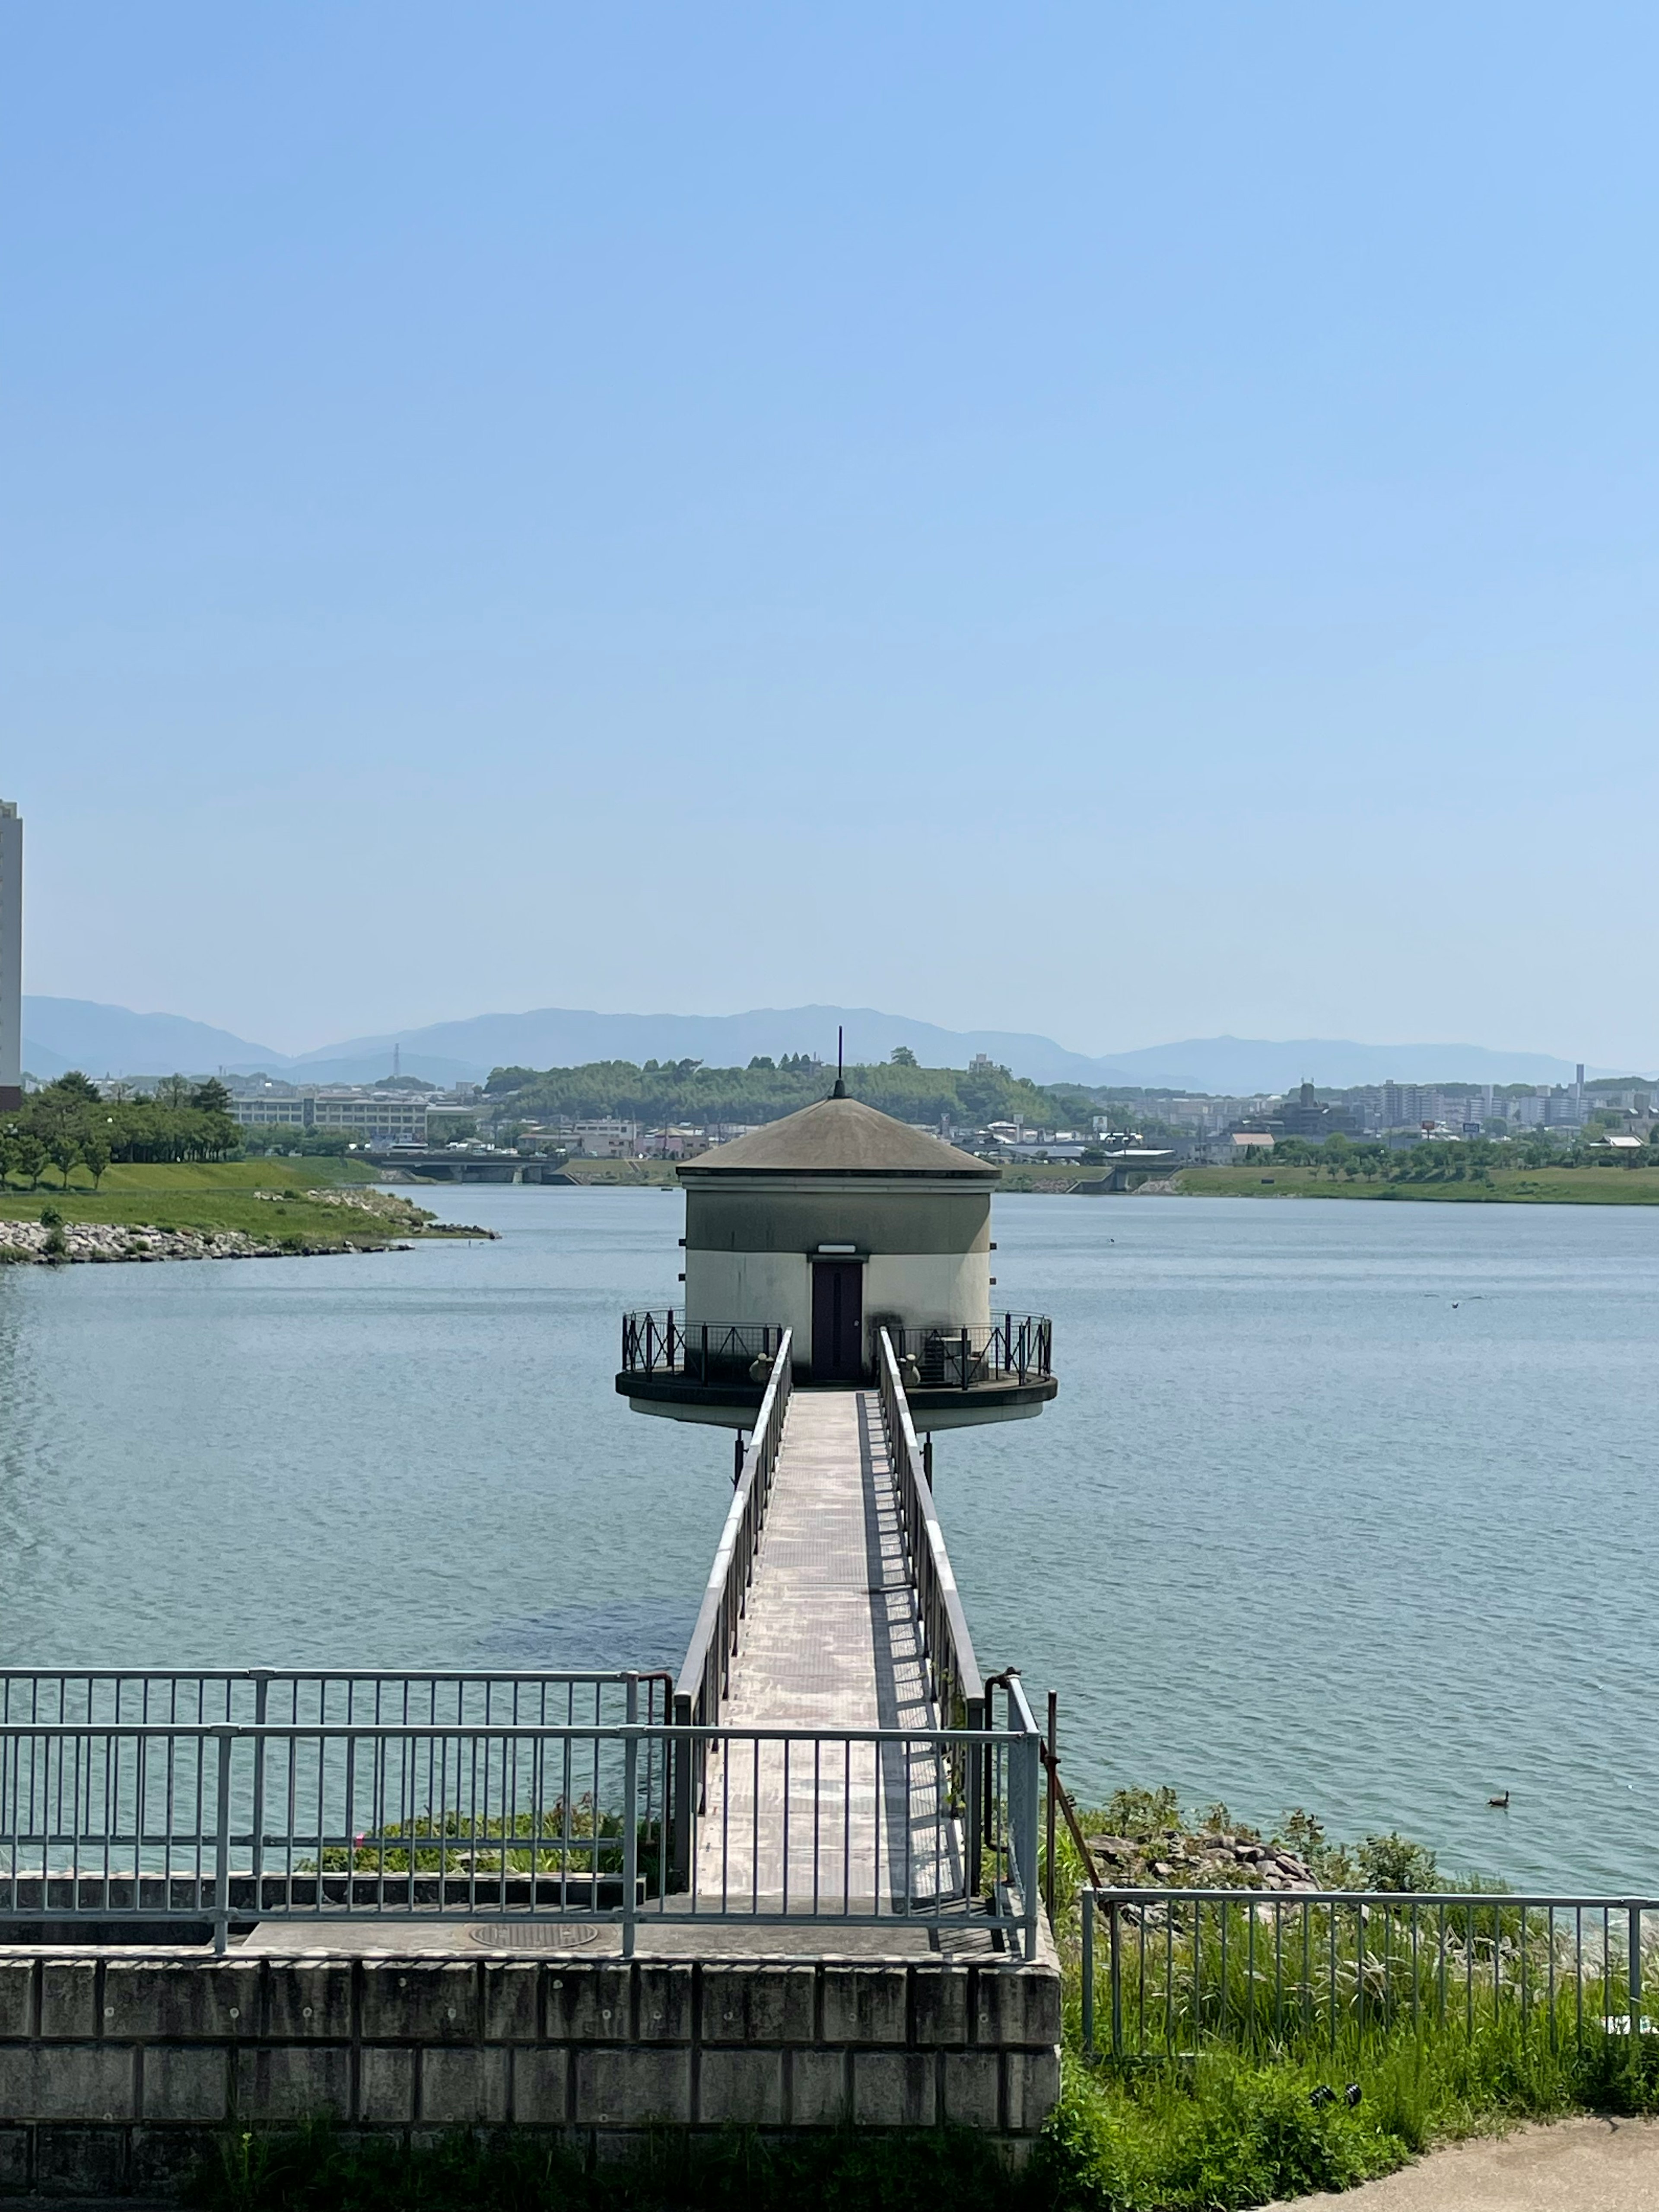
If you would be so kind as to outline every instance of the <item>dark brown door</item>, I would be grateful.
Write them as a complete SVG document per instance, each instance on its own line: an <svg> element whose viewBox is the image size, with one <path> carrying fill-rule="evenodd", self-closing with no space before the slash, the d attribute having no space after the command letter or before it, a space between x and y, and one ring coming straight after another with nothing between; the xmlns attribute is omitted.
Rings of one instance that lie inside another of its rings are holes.
<svg viewBox="0 0 1659 2212"><path fill-rule="evenodd" d="M813 1266L812 1349L812 1377L815 1382L857 1382L863 1379L862 1337L862 1267L857 1263L828 1262Z"/></svg>

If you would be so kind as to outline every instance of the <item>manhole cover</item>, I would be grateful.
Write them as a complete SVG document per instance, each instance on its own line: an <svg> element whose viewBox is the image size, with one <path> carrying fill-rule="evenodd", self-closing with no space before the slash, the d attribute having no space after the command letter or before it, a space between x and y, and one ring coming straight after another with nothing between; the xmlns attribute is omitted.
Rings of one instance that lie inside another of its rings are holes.
<svg viewBox="0 0 1659 2212"><path fill-rule="evenodd" d="M481 1947L520 1951L562 1951L596 1942L601 1930L592 1923L491 1923L470 1925L467 1931L470 1939Z"/></svg>

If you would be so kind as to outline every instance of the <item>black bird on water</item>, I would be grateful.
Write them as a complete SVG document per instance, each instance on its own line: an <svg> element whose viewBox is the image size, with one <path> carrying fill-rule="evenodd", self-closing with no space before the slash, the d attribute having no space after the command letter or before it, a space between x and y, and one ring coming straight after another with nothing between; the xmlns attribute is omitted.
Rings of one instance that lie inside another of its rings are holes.
<svg viewBox="0 0 1659 2212"><path fill-rule="evenodd" d="M1500 1794L1491 1796L1488 1801L1489 1807L1498 1809L1508 1809L1510 1800L1510 1791L1506 1789Z"/></svg>

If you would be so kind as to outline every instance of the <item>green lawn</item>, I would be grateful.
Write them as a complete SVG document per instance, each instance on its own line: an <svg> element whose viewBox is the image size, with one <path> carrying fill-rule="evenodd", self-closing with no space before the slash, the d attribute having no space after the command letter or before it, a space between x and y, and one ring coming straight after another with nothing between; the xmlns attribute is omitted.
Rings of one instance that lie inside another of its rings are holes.
<svg viewBox="0 0 1659 2212"><path fill-rule="evenodd" d="M589 1186L678 1188L675 1163L650 1160L606 1160L576 1158L567 1161L562 1170L574 1183Z"/></svg>
<svg viewBox="0 0 1659 2212"><path fill-rule="evenodd" d="M42 1207L54 1208L67 1224L98 1224L124 1226L241 1231L262 1242L292 1238L331 1248L422 1234L425 1218L390 1204L379 1218L360 1208L311 1198L308 1194L369 1182L373 1172L355 1161L264 1159L220 1163L111 1165L95 1194L84 1170L74 1176L66 1192L53 1180L33 1191L0 1182L0 1220L40 1220ZM276 1200L255 1196L260 1191L286 1194Z"/></svg>
<svg viewBox="0 0 1659 2212"><path fill-rule="evenodd" d="M356 1158L258 1158L216 1163L112 1164L106 1170L101 1182L102 1191L226 1192L337 1186L373 1182L377 1176L374 1167ZM91 1191L91 1177L83 1165L71 1171L70 1190ZM43 1177L41 1189L59 1188L57 1170L48 1168Z"/></svg>
<svg viewBox="0 0 1659 2212"><path fill-rule="evenodd" d="M1178 1189L1182 1195L1220 1195L1271 1198L1299 1197L1476 1203L1501 1202L1624 1205L1659 1203L1659 1171L1620 1168L1493 1170L1489 1184L1468 1180L1420 1182L1332 1179L1321 1168L1279 1167L1184 1168L1178 1176Z"/></svg>

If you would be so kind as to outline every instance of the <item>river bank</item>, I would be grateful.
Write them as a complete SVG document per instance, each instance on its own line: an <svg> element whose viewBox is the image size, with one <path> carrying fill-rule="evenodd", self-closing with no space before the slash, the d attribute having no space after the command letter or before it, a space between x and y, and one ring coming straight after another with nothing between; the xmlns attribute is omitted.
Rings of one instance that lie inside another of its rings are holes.
<svg viewBox="0 0 1659 2212"><path fill-rule="evenodd" d="M1009 1194L1098 1197L1151 1196L1268 1199L1292 1197L1396 1202L1552 1205L1639 1206L1659 1205L1659 1171L1621 1167L1595 1168L1490 1169L1479 1182L1471 1176L1368 1181L1361 1175L1332 1176L1325 1167L1257 1164L1246 1167L1189 1167L1149 1176L1127 1193L1106 1191L1100 1171L1070 1163L1035 1163L1006 1168L1000 1189Z"/></svg>
<svg viewBox="0 0 1659 2212"><path fill-rule="evenodd" d="M1397 1202L1638 1206L1659 1204L1659 1171L1621 1167L1491 1169L1480 1182L1470 1176L1367 1181L1361 1176L1333 1177L1327 1168L1258 1165L1250 1167L1182 1168L1174 1179L1176 1196L1275 1198L1294 1197Z"/></svg>
<svg viewBox="0 0 1659 2212"><path fill-rule="evenodd" d="M289 1170L315 1168L312 1162L258 1161L137 1166L109 1171L100 1191L75 1187L26 1193L0 1188L0 1265L273 1258L400 1249L418 1239L493 1236L494 1232L465 1224L448 1224L404 1195L358 1183L342 1184L314 1175L305 1182L289 1180Z"/></svg>

